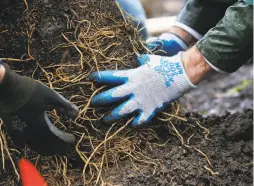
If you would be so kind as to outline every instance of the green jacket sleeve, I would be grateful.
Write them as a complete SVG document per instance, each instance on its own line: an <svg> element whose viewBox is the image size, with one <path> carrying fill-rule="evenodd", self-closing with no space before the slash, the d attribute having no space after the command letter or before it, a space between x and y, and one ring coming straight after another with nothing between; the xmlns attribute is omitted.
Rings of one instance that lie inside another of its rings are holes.
<svg viewBox="0 0 254 186"><path fill-rule="evenodd" d="M227 8L231 5L237 2L237 0L188 0L184 7L178 16L177 21L178 22L182 23L193 29L197 32L202 35L205 35L207 32L209 30L217 24L223 17Z"/></svg>
<svg viewBox="0 0 254 186"><path fill-rule="evenodd" d="M246 62L253 57L253 6L245 3L246 2L237 2L228 8L223 19L202 38L196 45L200 51L209 63L220 70L230 73L235 71Z"/></svg>

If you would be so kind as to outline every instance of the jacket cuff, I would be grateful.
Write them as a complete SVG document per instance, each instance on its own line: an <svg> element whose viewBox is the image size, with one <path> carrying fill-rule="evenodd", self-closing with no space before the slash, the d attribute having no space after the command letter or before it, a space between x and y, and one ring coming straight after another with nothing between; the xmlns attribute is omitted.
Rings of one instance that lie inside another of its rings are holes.
<svg viewBox="0 0 254 186"><path fill-rule="evenodd" d="M206 62L210 65L209 66L219 73L224 74L229 74L229 73L220 69L207 60L207 58L201 53Z"/></svg>
<svg viewBox="0 0 254 186"><path fill-rule="evenodd" d="M178 22L175 22L173 26L176 26L186 31L192 35L193 37L199 41L201 38L202 40L203 35L202 35L195 30L188 26L182 23L177 21Z"/></svg>

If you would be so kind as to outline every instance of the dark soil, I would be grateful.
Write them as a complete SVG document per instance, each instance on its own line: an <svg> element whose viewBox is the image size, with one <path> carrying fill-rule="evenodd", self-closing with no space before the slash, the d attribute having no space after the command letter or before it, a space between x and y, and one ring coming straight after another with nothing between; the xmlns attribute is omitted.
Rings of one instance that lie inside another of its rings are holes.
<svg viewBox="0 0 254 186"><path fill-rule="evenodd" d="M197 131L189 141L189 145L197 148L203 151L211 160L213 167L213 171L218 173L218 175L213 175L203 167L207 164L202 155L192 150L190 151L186 151L179 145L179 141L173 136L169 137L172 139L163 147L152 147L148 153L153 156L151 157L161 159L161 165L153 176L146 177L134 168L130 162L126 162L117 169L116 168L110 171L106 176L110 181L116 185L123 186L127 185L144 186L150 185L153 186L158 185L162 186L175 185L179 186L182 185L186 186L207 185L248 186L253 184L253 176L252 178L253 168L253 114L253 110L248 110L240 114L226 115L222 117L213 117L203 118L200 116L195 114L195 118L199 120L201 125L210 130L209 140L205 139L203 134ZM187 124L193 124L193 120L191 118ZM148 170L146 174L152 174Z"/></svg>
<svg viewBox="0 0 254 186"><path fill-rule="evenodd" d="M103 172L103 178L113 185L233 185L250 185L254 182L252 178L253 164L253 138L252 134L253 128L253 110L248 110L240 114L204 118L196 114L185 114L189 122L182 122L178 121L174 123L184 139L184 144L181 144L175 132L155 122L151 127L159 139L147 140L152 136L145 136L146 140L138 138L139 147L147 157L146 161L158 159L158 166L154 174L151 167L136 162L135 166L129 160L122 161L116 165L112 163L107 171ZM78 1L56 0L40 0L28 1L29 10L25 11L26 7L24 1L14 0L1 0L0 5L1 9L0 14L0 58L16 58L29 59L28 46L31 48L30 52L34 59L21 62L6 61L14 69L23 74L42 80L45 84L50 85L47 78L42 70L38 68L38 64L45 66L52 64L74 64L79 63L79 54L76 50L62 47L52 50L57 46L65 41L62 36L62 32L72 40L74 35L69 34L74 31L77 20L89 19L94 21L98 27L113 26L117 23L119 27L111 29L116 34L114 38L98 38L103 50L112 40L119 45L114 45L104 54L108 57L113 57L129 63L119 68L129 68L135 64L133 46L129 40L129 34L136 39L133 29L124 24L119 24L121 14L111 0L100 1L96 0L84 1L82 5L91 4L82 10L77 4ZM83 164L74 153L68 156L68 169L67 174L71 179L66 181L66 178L60 177L62 173L56 170L56 160L60 157L54 157L50 159L41 159L38 168L50 184L52 179L56 179L60 185L83 185L82 178ZM19 185L10 162L7 160L5 172L0 162L0 185ZM15 164L22 155L29 158L35 163L35 159L38 155L27 148L20 150L21 154L13 152ZM85 89L89 87L71 84L69 88L61 92L65 97L69 98L81 88ZM205 138L204 129L197 126L197 121L210 131L209 140ZM84 50L84 60L91 62L92 55ZM201 153L196 150L200 150L207 155L211 162L211 166ZM96 56L98 61L110 61L101 55ZM102 68L111 68L116 64L116 60L111 60L110 65ZM203 167L206 166L219 175L213 175ZM80 69L70 68L67 72L80 72ZM90 122L83 122L83 126L90 126ZM66 84L59 84L58 88L66 87ZM88 154L92 150L84 145ZM8 137L10 147L15 148ZM93 131L93 135L97 137L100 134ZM100 122L95 122L96 127L100 126ZM118 37L122 32L126 37ZM110 13L109 17L105 16L105 12ZM87 78L81 83L88 83ZM66 25L68 19L73 21ZM33 33L31 38L27 33ZM139 133L133 130L131 134ZM91 31L91 38L95 31ZM84 28L89 27L85 23ZM138 166L141 172L137 171ZM95 26L91 28L96 30ZM82 72L85 73L87 69Z"/></svg>

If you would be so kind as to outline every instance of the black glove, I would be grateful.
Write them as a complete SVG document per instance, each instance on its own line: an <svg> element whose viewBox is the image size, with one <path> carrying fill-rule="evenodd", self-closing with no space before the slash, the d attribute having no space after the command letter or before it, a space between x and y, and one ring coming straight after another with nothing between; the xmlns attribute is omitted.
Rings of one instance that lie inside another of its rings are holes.
<svg viewBox="0 0 254 186"><path fill-rule="evenodd" d="M39 153L43 155L48 155L61 154L67 151L69 144L74 143L75 139L74 135L58 130L50 121L46 113L46 109L53 108L70 118L75 118L78 114L78 108L56 92L44 85L30 78L18 75L13 71L10 68L7 64L3 64L6 70L2 83L0 83L0 117L6 126L7 132L12 138L13 142L18 146L22 147L26 144Z"/></svg>

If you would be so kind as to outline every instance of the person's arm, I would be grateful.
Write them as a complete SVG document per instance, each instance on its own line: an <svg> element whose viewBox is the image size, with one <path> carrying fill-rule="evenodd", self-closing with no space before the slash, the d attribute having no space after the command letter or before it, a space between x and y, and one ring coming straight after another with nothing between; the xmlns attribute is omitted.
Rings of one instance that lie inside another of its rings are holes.
<svg viewBox="0 0 254 186"><path fill-rule="evenodd" d="M185 5L179 14L176 23L170 28L169 32L174 34L180 37L188 46L192 46L193 45L205 35L208 31L210 29L216 25L223 17L227 8L232 4L236 2L236 0L216 0L218 1L212 0L208 1L204 0L188 0Z"/></svg>
<svg viewBox="0 0 254 186"><path fill-rule="evenodd" d="M165 33L158 37L154 38L148 40L148 48L156 54L167 56L172 56L176 54L181 51L187 51L188 47L192 46L205 35L210 28L214 27L217 23L223 16L227 7L237 1L235 0L189 0L179 14L176 23L170 28L169 32Z"/></svg>
<svg viewBox="0 0 254 186"><path fill-rule="evenodd" d="M238 1L236 0L188 0L178 16L175 25L175 27L181 28L181 29L186 31L193 36L196 40L200 40L208 31L210 29L216 25L222 18L224 16L226 9L231 5ZM175 32L174 28L171 32ZM178 34L177 29L175 34Z"/></svg>
<svg viewBox="0 0 254 186"><path fill-rule="evenodd" d="M244 2L238 2L228 8L225 14L215 27L208 31L208 32L192 49L185 53L190 53L193 55L183 55L191 58L186 57L185 59L189 61L195 56L203 55L203 62L206 62L206 66L209 64L213 69L219 72L232 72L236 70L243 64L249 60L253 55L253 11L253 6L249 5ZM182 38L185 42L189 44L194 42L195 38L188 32L180 27L174 26L170 31L175 34ZM185 20L185 14L181 13L178 20L187 23L194 28L196 24L192 17L186 19L193 20L189 22ZM189 1L189 4L186 5L185 9L190 12L195 9L193 5L189 5L196 1ZM187 70L192 69L200 70L201 69L196 69L194 63L188 62L188 66L189 64L195 68L187 68ZM203 29L206 27L208 29L212 24L208 28L208 22ZM199 14L204 14L201 10ZM209 12L209 8L207 8L208 13ZM191 72L193 74L192 70Z"/></svg>
<svg viewBox="0 0 254 186"><path fill-rule="evenodd" d="M244 2L238 2L228 8L223 19L202 38L196 45L199 50L202 54L206 60L216 71L223 72L231 73L235 71L246 62L253 57L253 6L248 4Z"/></svg>

